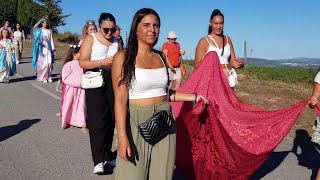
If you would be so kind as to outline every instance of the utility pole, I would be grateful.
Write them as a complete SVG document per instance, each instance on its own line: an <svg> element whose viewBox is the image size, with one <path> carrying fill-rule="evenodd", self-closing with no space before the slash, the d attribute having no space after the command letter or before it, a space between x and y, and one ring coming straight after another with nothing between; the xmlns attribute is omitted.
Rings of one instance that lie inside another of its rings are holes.
<svg viewBox="0 0 320 180"><path fill-rule="evenodd" d="M126 30L126 41L124 42L126 42L125 46L127 46L128 40L128 32Z"/></svg>
<svg viewBox="0 0 320 180"><path fill-rule="evenodd" d="M249 66L248 65L247 56L247 52L246 41L244 41L244 53L245 63L245 67Z"/></svg>

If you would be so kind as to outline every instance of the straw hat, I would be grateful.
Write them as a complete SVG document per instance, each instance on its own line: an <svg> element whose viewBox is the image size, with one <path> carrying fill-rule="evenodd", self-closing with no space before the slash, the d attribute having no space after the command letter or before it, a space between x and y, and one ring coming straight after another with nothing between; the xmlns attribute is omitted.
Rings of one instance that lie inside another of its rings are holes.
<svg viewBox="0 0 320 180"><path fill-rule="evenodd" d="M175 32L174 31L170 31L168 34L167 40L168 39L172 39L177 38L177 36Z"/></svg>

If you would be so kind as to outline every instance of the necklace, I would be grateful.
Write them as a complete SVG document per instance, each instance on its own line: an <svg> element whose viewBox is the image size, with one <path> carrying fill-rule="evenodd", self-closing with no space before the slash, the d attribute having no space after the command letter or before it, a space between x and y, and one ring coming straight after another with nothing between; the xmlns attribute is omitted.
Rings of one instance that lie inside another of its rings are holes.
<svg viewBox="0 0 320 180"><path fill-rule="evenodd" d="M149 69L150 67L142 57L140 57L140 58Z"/></svg>
<svg viewBox="0 0 320 180"><path fill-rule="evenodd" d="M143 56L139 56L139 57L148 68L150 68L152 67L148 64L146 62L142 57ZM152 55L150 56L152 57ZM151 59L152 59L153 58L151 58Z"/></svg>

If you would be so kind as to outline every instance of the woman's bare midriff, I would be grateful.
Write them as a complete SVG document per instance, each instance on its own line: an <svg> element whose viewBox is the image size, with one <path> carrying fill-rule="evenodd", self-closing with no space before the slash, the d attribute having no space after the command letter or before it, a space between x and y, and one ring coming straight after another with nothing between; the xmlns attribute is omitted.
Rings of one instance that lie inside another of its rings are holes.
<svg viewBox="0 0 320 180"><path fill-rule="evenodd" d="M137 99L131 99L129 100L129 104L136 106L151 106L156 105L167 100L167 96L160 96L158 97L149 98Z"/></svg>

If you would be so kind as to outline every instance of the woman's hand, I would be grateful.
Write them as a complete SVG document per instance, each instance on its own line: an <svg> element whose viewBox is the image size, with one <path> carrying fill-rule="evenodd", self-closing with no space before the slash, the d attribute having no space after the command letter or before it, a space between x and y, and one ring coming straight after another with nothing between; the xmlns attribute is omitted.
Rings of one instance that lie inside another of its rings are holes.
<svg viewBox="0 0 320 180"><path fill-rule="evenodd" d="M113 62L113 57L109 57L109 58L104 59L102 64L105 66L111 66Z"/></svg>
<svg viewBox="0 0 320 180"><path fill-rule="evenodd" d="M209 102L206 97L205 97L201 95L197 95L196 103L197 102L201 99L203 100L205 104L209 104Z"/></svg>
<svg viewBox="0 0 320 180"><path fill-rule="evenodd" d="M313 107L317 104L319 104L319 100L315 97L311 97L309 102L307 103L309 103L309 107L311 108L315 108Z"/></svg>
<svg viewBox="0 0 320 180"><path fill-rule="evenodd" d="M230 61L230 65L234 68L238 69L239 68L243 68L244 66L244 64L240 58L236 58L236 59Z"/></svg>
<svg viewBox="0 0 320 180"><path fill-rule="evenodd" d="M128 139L126 136L121 136L123 137L118 137L118 143L117 150L118 156L119 156L126 161L128 161L127 156L130 157L131 157L131 151Z"/></svg>
<svg viewBox="0 0 320 180"><path fill-rule="evenodd" d="M172 71L175 75L176 71L175 70L172 66L168 68L171 70L171 73Z"/></svg>

